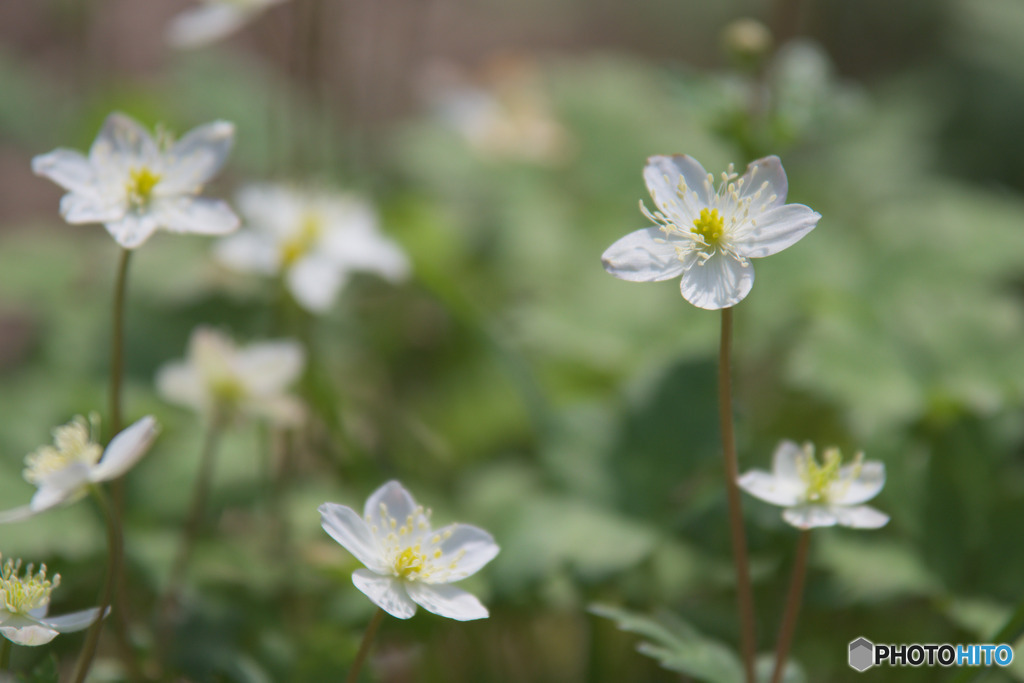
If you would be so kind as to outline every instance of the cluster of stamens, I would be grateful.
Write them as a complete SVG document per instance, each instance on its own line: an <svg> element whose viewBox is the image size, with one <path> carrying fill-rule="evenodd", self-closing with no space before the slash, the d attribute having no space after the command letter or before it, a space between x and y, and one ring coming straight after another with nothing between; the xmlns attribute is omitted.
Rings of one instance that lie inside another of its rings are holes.
<svg viewBox="0 0 1024 683"><path fill-rule="evenodd" d="M281 262L283 267L289 267L313 249L323 233L323 217L316 212L310 211L304 214L297 228L291 236L281 244L280 249Z"/></svg>
<svg viewBox="0 0 1024 683"><path fill-rule="evenodd" d="M641 212L668 236L682 237L687 240L676 248L678 257L682 262L693 252L700 252L700 264L704 263L719 250L746 265L747 258L736 252L730 239L746 222L756 228L756 217L751 216L751 204L761 199L770 186L768 181L764 181L758 189L749 195L740 197L748 178L738 176L733 164L729 164L726 172L722 172L717 190L714 185L714 175L708 174L704 182L704 193L710 197L710 206L704 205L696 191L690 190L681 174L673 197L656 198L656 203L663 203L675 215L671 218L660 210L650 211L640 202ZM680 217L697 215L690 225L683 225L677 222ZM766 203L761 205L761 210L775 202L777 195L771 195ZM749 181L753 181L759 166L753 166L750 171ZM667 174L664 182L669 183Z"/></svg>
<svg viewBox="0 0 1024 683"><path fill-rule="evenodd" d="M9 612L23 615L49 604L52 590L60 584L60 574L54 575L51 580L46 577L47 569L45 565L41 565L39 571L34 573L34 564L27 565L24 577L19 576L22 562L9 559L0 568L0 608Z"/></svg>
<svg viewBox="0 0 1024 683"><path fill-rule="evenodd" d="M813 445L807 444L797 462L798 472L801 479L806 485L805 501L815 503L828 503L830 496L842 495L842 491L837 489L835 485L839 482L839 477L842 464L842 457L839 448L830 448L825 450L820 465L815 457ZM853 462L854 469L851 476L847 479L847 483L857 478L863 461L863 453L858 453Z"/></svg>
<svg viewBox="0 0 1024 683"><path fill-rule="evenodd" d="M126 192L129 204L137 208L144 208L150 203L155 186L161 181L161 175L152 171L146 167L130 169L128 182L126 184Z"/></svg>
<svg viewBox="0 0 1024 683"><path fill-rule="evenodd" d="M53 433L54 446L44 446L26 456L23 477L31 484L38 485L47 477L66 468L72 464L80 462L90 466L94 465L100 460L103 451L101 446L94 440L92 432L98 432L98 415L92 414L88 423L83 416L77 416L67 424L56 428Z"/></svg>
<svg viewBox="0 0 1024 683"><path fill-rule="evenodd" d="M431 511L419 506L399 525L398 520L390 516L386 504L380 503L380 519L386 528L379 528L369 514L366 519L374 536L378 539L385 562L394 576L407 581L427 581L431 583L442 583L461 578L457 572L458 564L466 552L462 549L449 561L440 563L443 553L439 546L452 535L450 530L432 534L429 522Z"/></svg>

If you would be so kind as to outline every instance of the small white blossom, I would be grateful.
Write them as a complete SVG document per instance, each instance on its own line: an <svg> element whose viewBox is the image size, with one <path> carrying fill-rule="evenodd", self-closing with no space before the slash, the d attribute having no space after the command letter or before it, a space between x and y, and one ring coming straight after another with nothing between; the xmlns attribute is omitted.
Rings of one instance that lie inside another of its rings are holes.
<svg viewBox="0 0 1024 683"><path fill-rule="evenodd" d="M754 271L749 259L772 255L792 245L816 226L821 216L802 204L785 204L788 186L786 176L779 158L771 156L752 162L742 177L738 177L730 164L716 191L713 179L694 158L684 155L650 157L643 172L656 209L653 213L641 203L641 212L657 225L636 231L617 241L603 253L602 259L605 269L614 276L627 281L659 281L681 276L681 293L686 301L701 308L714 310L733 306L743 299L753 287Z"/></svg>
<svg viewBox="0 0 1024 683"><path fill-rule="evenodd" d="M802 448L792 441L782 441L774 453L772 473L754 469L742 475L738 480L739 486L755 497L775 505L784 507L783 517L789 524L802 529L838 525L856 528L879 528L889 521L889 516L863 504L878 494L884 486L885 470L883 462L863 460L863 454L858 454L851 464L843 465L840 451L834 448L825 450L822 464L816 460L813 445L808 443Z"/></svg>
<svg viewBox="0 0 1024 683"><path fill-rule="evenodd" d="M234 138L234 125L225 121L217 121L195 128L176 142L160 133L156 139L136 121L120 113L112 113L106 120L88 155L64 148L33 158L32 167L35 174L47 177L68 191L61 200L60 211L66 221L73 224L103 223L110 234L125 250L141 246L159 227L172 232L224 235L238 228L238 218L224 201L199 196L204 184L216 174L229 154Z"/></svg>
<svg viewBox="0 0 1024 683"><path fill-rule="evenodd" d="M252 185L239 192L237 201L247 227L235 235L220 241L214 250L218 260L229 268L266 275L283 275L288 288L298 303L311 312L320 313L327 310L352 272L363 271L375 273L394 282L407 278L409 271L409 261L399 246L379 232L375 211L369 204L352 196L300 190L280 185Z"/></svg>
<svg viewBox="0 0 1024 683"><path fill-rule="evenodd" d="M47 579L47 568L42 564L38 572L34 572L34 565L27 566L24 576L20 576L21 562L8 559L0 568L0 635L17 644L27 646L36 646L48 643L59 634L83 630L95 621L99 614L99 608L92 608L56 617L47 617L51 593L60 583L60 574Z"/></svg>
<svg viewBox="0 0 1024 683"><path fill-rule="evenodd" d="M299 421L304 413L301 401L288 393L289 387L297 381L305 367L305 355L299 343L289 340L281 340L256 343L240 348L227 336L211 328L201 327L195 329L190 337L186 360L167 363L157 373L156 388L164 399L218 419L245 415L267 419L278 424L293 424Z"/></svg>
<svg viewBox="0 0 1024 683"><path fill-rule="evenodd" d="M417 505L411 495L396 481L390 481L374 492L366 502L363 517L347 506L327 502L319 507L323 529L367 567L356 570L351 577L355 586L386 612L400 619L412 618L417 609L417 604L438 615L462 621L486 618L489 612L474 595L448 584L474 574L498 554L499 548L489 533L474 526L455 524L432 531L429 511Z"/></svg>
<svg viewBox="0 0 1024 683"><path fill-rule="evenodd" d="M273 5L279 4L286 0L202 0L198 6L184 11L172 20L167 32L167 40L170 45L179 48L195 48L212 43L236 31L242 26Z"/></svg>
<svg viewBox="0 0 1024 683"><path fill-rule="evenodd" d="M28 505L0 513L0 523L19 521L49 509L78 500L86 494L90 485L118 478L128 471L146 453L159 430L155 417L146 416L116 435L104 450L96 441L85 418L78 416L69 423L53 430L54 445L42 447L25 457L24 479L39 488Z"/></svg>

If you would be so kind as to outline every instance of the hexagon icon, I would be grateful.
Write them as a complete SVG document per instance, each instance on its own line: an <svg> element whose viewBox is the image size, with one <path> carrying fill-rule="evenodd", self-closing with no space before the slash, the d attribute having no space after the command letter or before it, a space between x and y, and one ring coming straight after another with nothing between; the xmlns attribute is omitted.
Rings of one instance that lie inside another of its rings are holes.
<svg viewBox="0 0 1024 683"><path fill-rule="evenodd" d="M863 637L859 638L849 643L849 666L858 671L862 672L873 666L873 654L874 644Z"/></svg>

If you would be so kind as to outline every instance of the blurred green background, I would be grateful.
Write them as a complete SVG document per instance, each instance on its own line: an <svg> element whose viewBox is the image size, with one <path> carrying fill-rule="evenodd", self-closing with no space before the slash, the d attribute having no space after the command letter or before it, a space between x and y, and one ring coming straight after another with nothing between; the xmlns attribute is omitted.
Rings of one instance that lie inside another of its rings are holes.
<svg viewBox="0 0 1024 683"><path fill-rule="evenodd" d="M224 197L249 180L316 181L362 192L377 204L385 230L410 253L415 276L403 286L357 277L326 317L274 316L275 284L229 273L214 264L205 238L159 234L133 256L127 311L127 418L155 413L165 428L152 452L126 479L128 594L133 643L144 663L155 655L147 616L167 577L199 455L199 420L157 398L152 379L161 363L181 357L193 326L212 323L243 341L302 334L315 359L298 389L314 410L307 426L284 436L253 423L231 431L218 457L212 502L190 574L184 617L168 665L181 681L340 681L374 607L348 580L358 563L321 531L316 506L327 500L358 507L382 481L398 477L442 522L466 521L490 530L503 550L468 586L492 609L487 621L459 624L423 612L409 622L385 621L363 681L464 683L674 681L709 660L712 680L719 646L738 642L715 401L718 316L686 305L674 283L628 284L604 274L598 257L617 237L645 225L636 201L648 198L640 173L649 154L687 152L713 171L771 153L781 155L790 180L790 198L823 214L818 228L793 248L756 264L757 286L736 309L735 396L741 469L765 468L779 439L809 440L886 462L888 482L875 504L893 518L880 532L815 531L805 603L796 637L794 681L860 681L846 663L847 643L859 636L887 643L989 642L1022 601L1024 318L1024 5L1016 0L780 0L773 2L558 0L295 0L273 8L218 45L180 53L164 45L165 24L189 3L172 0L3 0L0 17L0 508L20 506L33 491L19 476L23 458L73 415L105 407L116 246L99 226L65 226L57 216L59 189L30 173L30 158L58 146L87 149L107 112L118 110L180 132L218 117L237 123L237 146L226 171L207 192ZM106 555L100 516L85 502L0 530L0 553L47 565L65 579L54 595L55 613L95 605ZM745 501L762 652L773 649L796 535L770 506ZM14 667L43 681L74 661L82 635L14 653ZM742 16L762 20L775 38L761 54L744 54L728 26ZM872 669L874 680L951 681L955 669ZM112 643L104 641L94 680L124 680ZM1024 657L985 680L1024 680ZM587 610L598 603L641 636Z"/></svg>

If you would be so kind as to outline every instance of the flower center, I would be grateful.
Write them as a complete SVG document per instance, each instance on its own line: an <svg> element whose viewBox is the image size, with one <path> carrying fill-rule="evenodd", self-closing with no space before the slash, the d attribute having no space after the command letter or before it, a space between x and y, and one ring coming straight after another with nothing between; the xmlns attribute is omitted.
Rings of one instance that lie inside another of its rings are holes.
<svg viewBox="0 0 1024 683"><path fill-rule="evenodd" d="M298 227L290 237L281 244L281 260L284 267L288 268L313 249L323 233L323 219L320 214L310 211L303 215Z"/></svg>
<svg viewBox="0 0 1024 683"><path fill-rule="evenodd" d="M129 202L134 207L143 207L147 206L151 199L154 187L160 182L161 176L153 172L147 167L133 168L129 170L129 180L126 184L126 189Z"/></svg>
<svg viewBox="0 0 1024 683"><path fill-rule="evenodd" d="M0 608L12 613L24 615L35 609L47 606L50 600L50 593L60 584L60 575L54 575L52 580L46 578L47 567L42 564L38 573L33 573L34 565L28 564L24 577L20 577L21 562L8 559L0 569Z"/></svg>
<svg viewBox="0 0 1024 683"><path fill-rule="evenodd" d="M246 396L246 389L238 378L228 375L222 375L211 380L209 384L210 391L216 403L225 408L231 408L238 405Z"/></svg>
<svg viewBox="0 0 1024 683"><path fill-rule="evenodd" d="M37 487L47 477L66 468L72 464L80 462L93 467L102 457L102 447L93 441L90 432L90 424L81 416L76 416L71 422L55 429L53 433L54 446L44 446L25 457L24 479ZM98 430L98 416L91 416L92 430Z"/></svg>
<svg viewBox="0 0 1024 683"><path fill-rule="evenodd" d="M823 461L820 465L814 455L813 446L806 446L804 456L798 460L798 469L801 480L806 484L806 501L811 502L818 502L827 503L833 486L839 479L839 475L842 464L842 457L838 448L828 448L823 455ZM853 463L855 468L859 468L864 455L858 454Z"/></svg>
<svg viewBox="0 0 1024 683"><path fill-rule="evenodd" d="M692 233L700 236L708 247L713 247L717 246L724 232L724 219L717 209L702 208L699 217L695 220L691 229Z"/></svg>
<svg viewBox="0 0 1024 683"><path fill-rule="evenodd" d="M429 575L429 570L427 558L421 551L421 544L418 543L414 546L405 548L395 559L394 564L394 570L396 575L401 578L409 580L420 576L426 570L424 576Z"/></svg>

